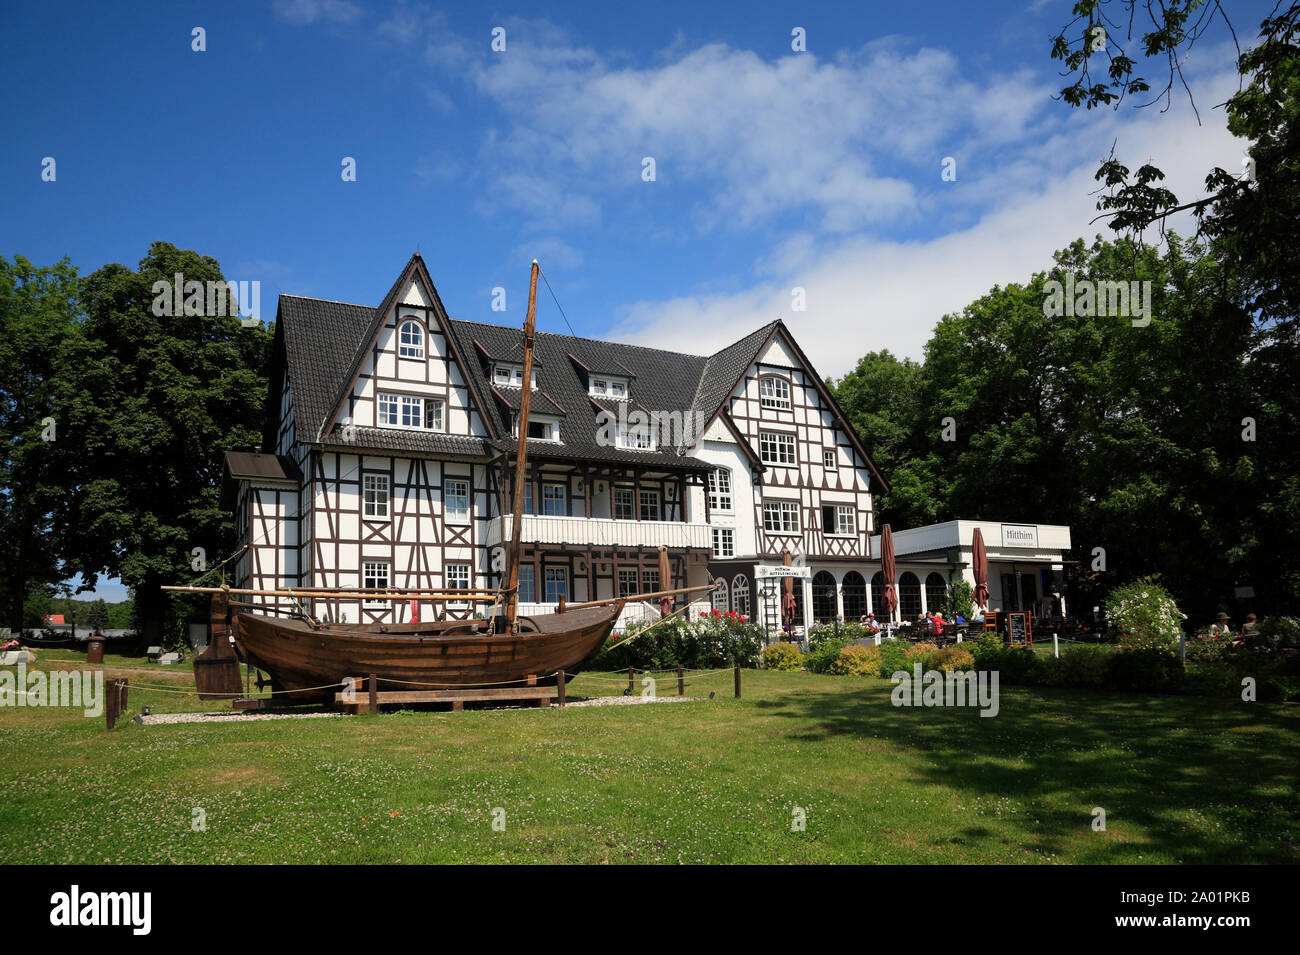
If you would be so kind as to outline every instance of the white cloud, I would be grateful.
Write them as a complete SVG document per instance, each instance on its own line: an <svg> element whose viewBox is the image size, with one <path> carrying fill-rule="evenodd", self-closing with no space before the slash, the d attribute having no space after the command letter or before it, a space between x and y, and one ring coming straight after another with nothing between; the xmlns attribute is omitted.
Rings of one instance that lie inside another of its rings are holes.
<svg viewBox="0 0 1300 955"><path fill-rule="evenodd" d="M349 23L361 18L363 11L359 6L346 0L277 0L273 4L273 11L276 17L286 22L299 25L304 25L320 22Z"/></svg>
<svg viewBox="0 0 1300 955"><path fill-rule="evenodd" d="M1051 139L1008 162L1008 168L1038 171L1021 181L994 167L982 179L988 188L998 187L997 203L969 226L922 242L860 236L820 244L810 235L794 235L757 264L758 279L748 288L734 293L689 296L631 304L610 337L705 355L765 323L781 316L822 374L843 375L865 351L882 349L917 358L940 316L958 311L996 285L1023 282L1051 265L1052 253L1078 238L1112 234L1104 222L1090 223L1097 216L1094 175L1097 159L1118 136L1117 153L1133 166L1151 159L1166 172L1166 182L1181 198L1200 196L1206 172L1214 165L1237 169L1242 145L1212 120L1199 128L1188 109L1168 114L1079 114L1066 143ZM1067 146L1075 160L1064 174L1046 175L1051 157ZM1222 101L1233 79L1225 74L1206 84ZM807 312L791 312L793 287L806 288ZM1186 217L1173 225L1186 236L1195 228Z"/></svg>

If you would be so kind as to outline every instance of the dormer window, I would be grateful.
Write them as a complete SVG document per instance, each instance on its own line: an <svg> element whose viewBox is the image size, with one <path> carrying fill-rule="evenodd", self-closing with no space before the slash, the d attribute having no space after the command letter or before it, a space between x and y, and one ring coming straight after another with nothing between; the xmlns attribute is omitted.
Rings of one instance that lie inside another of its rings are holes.
<svg viewBox="0 0 1300 955"><path fill-rule="evenodd" d="M560 443L560 422L556 419L530 415L528 426L528 439L534 440L550 441ZM517 438L519 421L517 412L512 417L512 432Z"/></svg>
<svg viewBox="0 0 1300 955"><path fill-rule="evenodd" d="M399 358L423 359L425 354L424 349L424 334L422 326L418 322L409 320L402 323L399 330Z"/></svg>
<svg viewBox="0 0 1300 955"><path fill-rule="evenodd" d="M497 385L516 387L522 388L523 378L523 368L522 364L496 363L493 367L493 382ZM531 377L531 388L536 390L537 386L536 370L533 370Z"/></svg>
<svg viewBox="0 0 1300 955"><path fill-rule="evenodd" d="M620 429L616 431L616 446L623 449L652 451L656 450L657 444L653 427L631 425L626 430Z"/></svg>
<svg viewBox="0 0 1300 955"><path fill-rule="evenodd" d="M759 380L761 407L768 409L787 410L791 408L791 394L789 381L779 376L764 376Z"/></svg>
<svg viewBox="0 0 1300 955"><path fill-rule="evenodd" d="M589 385L589 392L590 396L614 398L618 400L625 399L628 394L628 382L624 379L612 378L605 376L592 376Z"/></svg>

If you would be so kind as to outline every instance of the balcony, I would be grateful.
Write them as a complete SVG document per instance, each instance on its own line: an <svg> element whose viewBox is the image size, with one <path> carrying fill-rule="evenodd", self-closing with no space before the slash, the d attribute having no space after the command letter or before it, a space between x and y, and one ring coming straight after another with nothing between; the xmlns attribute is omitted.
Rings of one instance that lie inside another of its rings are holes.
<svg viewBox="0 0 1300 955"><path fill-rule="evenodd" d="M711 530L709 524L672 521L636 521L592 518L524 515L521 540L527 544L535 543L606 547L656 547L663 545L671 549L695 549L710 550L712 545ZM487 523L486 544L490 547L504 543L510 540L513 516L495 517Z"/></svg>

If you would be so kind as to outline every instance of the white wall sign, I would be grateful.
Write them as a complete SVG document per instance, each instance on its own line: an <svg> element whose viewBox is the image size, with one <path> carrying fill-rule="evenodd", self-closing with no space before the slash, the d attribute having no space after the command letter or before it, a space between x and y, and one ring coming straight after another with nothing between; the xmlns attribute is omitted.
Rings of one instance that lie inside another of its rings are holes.
<svg viewBox="0 0 1300 955"><path fill-rule="evenodd" d="M1036 548L1038 544L1037 525L1018 525L1002 524L1003 546L1008 547Z"/></svg>
<svg viewBox="0 0 1300 955"><path fill-rule="evenodd" d="M782 578L789 577L807 579L811 579L811 568L807 567L787 566L782 565L772 566L758 565L756 569L756 577L760 579L765 578Z"/></svg>

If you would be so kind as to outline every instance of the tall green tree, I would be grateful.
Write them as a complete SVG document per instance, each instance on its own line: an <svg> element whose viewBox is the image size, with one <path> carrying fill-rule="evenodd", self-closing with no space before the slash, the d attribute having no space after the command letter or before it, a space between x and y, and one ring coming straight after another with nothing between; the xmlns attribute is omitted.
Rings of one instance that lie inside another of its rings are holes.
<svg viewBox="0 0 1300 955"><path fill-rule="evenodd" d="M6 624L16 629L25 625L23 604L59 579L60 538L54 532L52 513L68 485L62 432L54 412L53 381L62 344L73 326L77 312L77 275L67 260L40 269L19 255L12 262L0 256L0 611Z"/></svg>
<svg viewBox="0 0 1300 955"><path fill-rule="evenodd" d="M195 551L206 561L217 559L232 537L231 517L218 503L224 451L254 449L260 444L270 333L261 327L244 327L230 308L227 315L209 315L203 307L156 315L157 283L224 281L215 259L157 241L135 270L117 264L107 265L85 278L82 299L85 316L64 348L58 384L59 415L75 456L70 492L59 516L67 537L67 564L93 586L101 572L119 578L134 590L136 615L151 640L158 640L172 606L158 586L194 578Z"/></svg>

